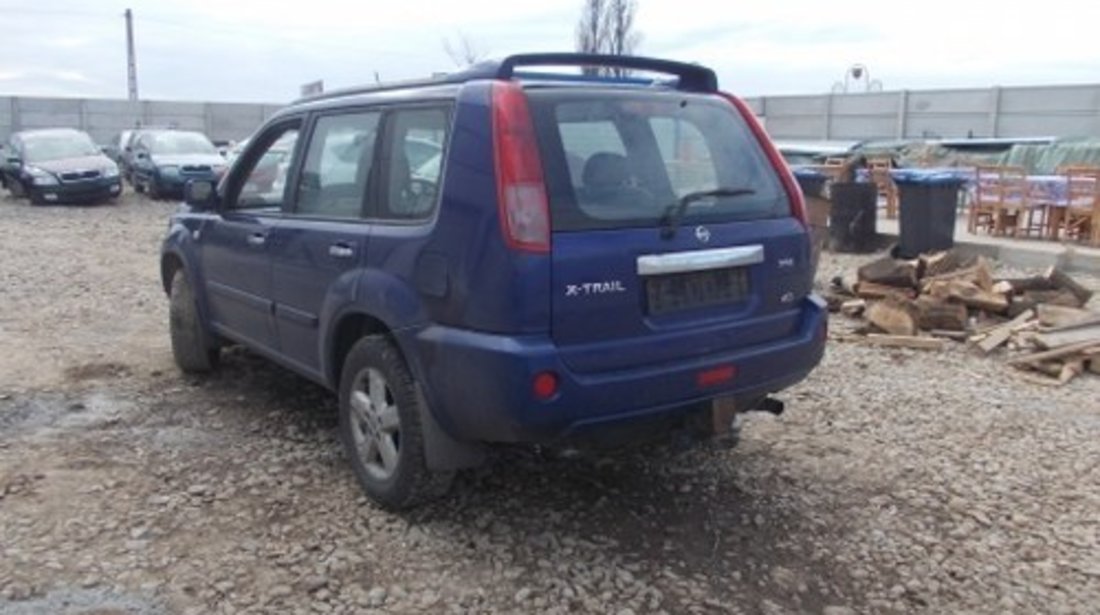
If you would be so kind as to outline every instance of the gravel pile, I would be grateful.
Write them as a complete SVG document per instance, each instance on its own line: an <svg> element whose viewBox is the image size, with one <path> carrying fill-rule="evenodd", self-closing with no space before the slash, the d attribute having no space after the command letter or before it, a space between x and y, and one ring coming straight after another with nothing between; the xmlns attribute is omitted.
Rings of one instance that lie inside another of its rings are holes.
<svg viewBox="0 0 1100 615"><path fill-rule="evenodd" d="M1058 390L1021 382L996 358L971 357L960 344L940 354L835 343L811 379L784 394L789 411L781 417L749 415L738 448L656 449L607 458L555 461L520 451L506 452L489 468L462 474L451 496L401 516L380 512L360 496L336 440L334 399L326 392L238 349L228 352L221 372L207 379L182 378L172 367L165 329L165 303L157 282L156 251L170 206L130 197L116 207L57 209L0 201L0 482L0 612L239 613L469 613L791 613L1090 613L1100 601L1100 480L1100 378L1080 378ZM821 279L864 260L825 256Z"/></svg>

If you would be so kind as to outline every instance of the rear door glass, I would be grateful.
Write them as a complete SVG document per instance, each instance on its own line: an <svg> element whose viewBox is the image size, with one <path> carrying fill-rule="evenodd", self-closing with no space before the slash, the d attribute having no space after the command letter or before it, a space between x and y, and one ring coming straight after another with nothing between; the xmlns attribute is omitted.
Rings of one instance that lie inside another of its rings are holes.
<svg viewBox="0 0 1100 615"><path fill-rule="evenodd" d="M378 111L322 116L316 122L298 184L296 213L311 216L342 218L362 217L368 182L372 169L377 131L381 115Z"/></svg>
<svg viewBox="0 0 1100 615"><path fill-rule="evenodd" d="M790 213L786 194L749 128L728 102L717 97L672 93L542 90L530 89L530 98L551 201L553 229L559 231L654 226L679 200L689 194L721 189L738 191L737 196L717 196L694 200L688 207L682 220L688 223L709 223L785 216Z"/></svg>

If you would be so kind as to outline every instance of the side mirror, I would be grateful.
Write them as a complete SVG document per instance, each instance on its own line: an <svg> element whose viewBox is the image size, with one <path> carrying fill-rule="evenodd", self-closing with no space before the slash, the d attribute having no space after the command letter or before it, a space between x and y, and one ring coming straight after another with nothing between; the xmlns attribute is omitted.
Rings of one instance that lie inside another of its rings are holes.
<svg viewBox="0 0 1100 615"><path fill-rule="evenodd" d="M188 205L197 210L209 210L215 207L217 195L215 185L213 182L206 180L188 180L184 187L184 200Z"/></svg>
<svg viewBox="0 0 1100 615"><path fill-rule="evenodd" d="M144 152L138 152L135 154L135 158L139 160L144 160L148 158L148 155Z"/></svg>

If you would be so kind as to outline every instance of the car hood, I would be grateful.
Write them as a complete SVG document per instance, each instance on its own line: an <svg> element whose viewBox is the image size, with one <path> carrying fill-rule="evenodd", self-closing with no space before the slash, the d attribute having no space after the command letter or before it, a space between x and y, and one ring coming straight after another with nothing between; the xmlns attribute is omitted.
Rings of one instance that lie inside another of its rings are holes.
<svg viewBox="0 0 1100 615"><path fill-rule="evenodd" d="M100 154L80 157L60 159L37 162L31 162L28 166L36 167L52 173L59 173L92 170L101 170L112 167L116 164L104 155Z"/></svg>
<svg viewBox="0 0 1100 615"><path fill-rule="evenodd" d="M218 165L223 166L227 164L226 160L221 156L217 154L155 154L151 156L153 163L159 166L168 165L182 166L183 165L207 165L211 166Z"/></svg>

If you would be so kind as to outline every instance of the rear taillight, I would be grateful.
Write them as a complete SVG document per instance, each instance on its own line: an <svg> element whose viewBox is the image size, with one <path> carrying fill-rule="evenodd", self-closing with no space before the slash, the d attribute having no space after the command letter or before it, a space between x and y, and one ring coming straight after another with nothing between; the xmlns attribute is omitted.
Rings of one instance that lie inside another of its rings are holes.
<svg viewBox="0 0 1100 615"><path fill-rule="evenodd" d="M506 244L513 249L544 254L550 250L550 222L545 184L533 125L526 96L519 84L511 82L499 82L492 85L494 152L500 218Z"/></svg>
<svg viewBox="0 0 1100 615"><path fill-rule="evenodd" d="M730 94L724 92L720 94L727 99L738 111L751 130L767 156L770 163L778 174L788 195L791 206L791 215L800 221L803 226L809 227L807 211L803 195L787 164L773 144L751 109L740 99Z"/></svg>

